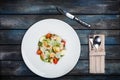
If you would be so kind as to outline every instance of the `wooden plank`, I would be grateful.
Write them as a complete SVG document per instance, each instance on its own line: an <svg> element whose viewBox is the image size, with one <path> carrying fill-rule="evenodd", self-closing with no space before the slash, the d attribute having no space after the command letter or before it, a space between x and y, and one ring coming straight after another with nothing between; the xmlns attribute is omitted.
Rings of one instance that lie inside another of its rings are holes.
<svg viewBox="0 0 120 80"><path fill-rule="evenodd" d="M89 75L86 75L86 76L63 76L59 78L53 79L52 80L56 80L57 79L57 80L120 80L120 77L119 76L103 76L103 75L97 75L97 76L93 76L93 75L91 75L89 76ZM38 76L24 76L24 77L22 77L20 76L20 77L17 76L17 77L16 76L7 76L7 77L5 76L0 77L2 78L2 80L49 80L50 79L43 78ZM50 80L51 80L51 79Z"/></svg>
<svg viewBox="0 0 120 80"><path fill-rule="evenodd" d="M64 8L66 10L70 11L71 13L78 14L119 14L120 10L119 12L119 3L120 1L118 0L86 0L88 1L84 0L78 0L74 1L70 0L71 1L65 0L59 0L57 1L53 0L47 1L49 0L35 0L37 1L31 0L11 0L13 1L7 0L0 0L0 14L56 14L58 13L55 7L56 6L58 6Z"/></svg>
<svg viewBox="0 0 120 80"><path fill-rule="evenodd" d="M23 61L1 61L1 75L3 76L7 75L22 76L31 76L29 75L33 76L36 75L30 71L26 66ZM88 70L89 72L88 60L79 60L77 64L71 72L66 75L89 75ZM106 65L105 69L106 73L102 75L114 75L112 74L116 75L120 75L120 60L106 60Z"/></svg>
<svg viewBox="0 0 120 80"><path fill-rule="evenodd" d="M22 60L21 51L21 46L19 45L0 45L0 60ZM106 45L106 49L105 47L106 51L106 60L109 59L117 59L115 60L120 59L120 53L118 49L120 48L120 45ZM81 45L81 54L80 59L88 59L88 53L89 55L88 46L86 45Z"/></svg>
<svg viewBox="0 0 120 80"><path fill-rule="evenodd" d="M0 15L0 24L1 22L0 27L1 25L0 29L28 29L30 26L36 22L38 22L40 20L51 18L59 19L64 21L69 24L75 29L89 29L85 27L72 20L71 20L63 15ZM90 30L91 29L120 29L120 15L75 15L78 17L82 20L90 24L91 26Z"/></svg>
<svg viewBox="0 0 120 80"><path fill-rule="evenodd" d="M105 42L106 46L108 44L115 44L113 45L118 44L120 44L120 30L76 30L77 33L81 41L81 44L88 44L88 35L93 33L94 34L103 34L107 37L105 37ZM21 44L22 39L26 31L27 30L0 30L0 37L1 41L0 39L0 44Z"/></svg>
<svg viewBox="0 0 120 80"><path fill-rule="evenodd" d="M0 60L22 60L21 51L21 45L12 45L14 46L6 45L2 45L4 46L0 45Z"/></svg>

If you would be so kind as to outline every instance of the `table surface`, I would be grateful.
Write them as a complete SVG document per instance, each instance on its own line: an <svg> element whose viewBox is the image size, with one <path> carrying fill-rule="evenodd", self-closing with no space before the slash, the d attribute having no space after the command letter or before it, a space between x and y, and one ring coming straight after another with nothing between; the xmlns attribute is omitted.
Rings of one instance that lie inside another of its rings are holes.
<svg viewBox="0 0 120 80"><path fill-rule="evenodd" d="M120 28L120 0L10 0L0 0L0 65L0 77L4 80L36 80L41 79L45 80L47 79L38 76L31 72L27 67L23 61L21 54L21 41L26 31L31 25L40 20L48 18L54 18L62 20L69 24L74 28L78 35L81 41L81 45L82 49L80 58L77 64L72 71L62 77L56 79L61 80L111 80L120 80ZM89 71L89 62L88 53L89 55L88 46L88 35L92 33L95 34L105 34L105 47L106 51L105 64L105 74L90 74ZM55 6L58 6L72 13L78 17L82 20L92 25L92 28L88 29L89 28L84 27L76 22L67 18L56 11Z"/></svg>

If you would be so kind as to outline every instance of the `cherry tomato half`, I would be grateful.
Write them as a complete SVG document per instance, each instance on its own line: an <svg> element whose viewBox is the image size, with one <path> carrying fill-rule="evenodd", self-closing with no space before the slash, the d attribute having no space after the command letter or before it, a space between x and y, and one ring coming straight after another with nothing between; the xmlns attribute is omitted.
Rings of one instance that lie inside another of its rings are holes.
<svg viewBox="0 0 120 80"><path fill-rule="evenodd" d="M39 48L37 51L38 56L39 55L43 53L42 52Z"/></svg>
<svg viewBox="0 0 120 80"><path fill-rule="evenodd" d="M53 61L54 64L57 64L59 59L58 58L54 58Z"/></svg>
<svg viewBox="0 0 120 80"><path fill-rule="evenodd" d="M46 38L51 38L52 34L51 33L47 33L49 34L46 34Z"/></svg>

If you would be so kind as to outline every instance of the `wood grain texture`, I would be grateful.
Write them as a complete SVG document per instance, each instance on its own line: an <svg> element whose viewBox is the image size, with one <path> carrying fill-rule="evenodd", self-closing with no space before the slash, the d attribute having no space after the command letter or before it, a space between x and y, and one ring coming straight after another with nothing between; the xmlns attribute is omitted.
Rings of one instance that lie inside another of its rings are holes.
<svg viewBox="0 0 120 80"><path fill-rule="evenodd" d="M48 80L50 79L43 78L36 75L28 69L24 62L23 61L21 54L21 42L24 35L26 31L31 25L40 20L48 18L53 18L62 20L71 25L76 31L81 41L82 46L81 47L82 49L80 58L77 64L71 72L64 76L56 79L61 80L120 80L120 28L120 0L56 0L5 0L0 0L0 79L3 80ZM92 75L94 74L89 74L88 49L88 35L91 34L97 34L97 33L101 34L105 34L106 38L105 43L107 44L105 45L106 51L106 65L105 69L106 73L104 74ZM92 28L89 30L76 22L67 18L59 13L54 6L58 6L70 12L75 15L82 20L92 25Z"/></svg>
<svg viewBox="0 0 120 80"><path fill-rule="evenodd" d="M23 61L1 61L1 75L7 75L22 76L29 76L36 75L30 71L26 66ZM88 68L89 63L88 65L88 60L79 60L77 64L72 71L67 74L68 75L89 75L88 70L89 72L89 66ZM116 75L120 75L120 60L106 60L106 65L105 69L106 73L102 75L114 75L112 74Z"/></svg>
<svg viewBox="0 0 120 80"><path fill-rule="evenodd" d="M120 77L118 76L110 76L98 75L94 76L96 75L87 75L87 77L85 76L71 76L67 75L69 76L64 76L59 78L53 79L48 79L37 76L28 76L30 77L26 76L22 77L14 76L5 76L1 77L2 79L3 80L120 80Z"/></svg>
<svg viewBox="0 0 120 80"><path fill-rule="evenodd" d="M120 44L120 30L76 30L77 33L79 38L80 38L81 42L81 44L88 44L88 35L91 34L104 34L105 36L105 42L106 46L108 44ZM0 30L0 37L1 41L0 39L0 44L21 44L22 39L26 31L27 30Z"/></svg>
<svg viewBox="0 0 120 80"><path fill-rule="evenodd" d="M27 29L33 24L36 22L37 22L44 19L52 18L59 19L64 21L70 25L75 29L89 29L72 20L68 18L63 15L0 15L0 29ZM120 15L76 15L77 17L86 22L90 24L91 26L90 30L91 29L109 29L107 30L112 29L120 29Z"/></svg>
<svg viewBox="0 0 120 80"><path fill-rule="evenodd" d="M14 60L12 61L19 60L23 60L21 54L21 46L19 45L0 45L0 60L6 60L4 61L9 60ZM120 53L118 49L120 48L120 45L106 45L106 49L105 47L106 51L106 60L113 60L111 59L118 60L116 59L120 60ZM88 53L89 55L88 46L86 45L81 45L81 54L80 59L88 59Z"/></svg>
<svg viewBox="0 0 120 80"><path fill-rule="evenodd" d="M84 0L74 0L76 1L70 0L56 0L58 1L52 0L43 0L45 1L41 0L35 0L37 1L31 0L11 0L13 1L7 0L1 0L0 3L0 14L58 14L57 10L56 10L55 6L58 6L64 8L66 10L67 10L72 13L77 14L119 14L120 10L119 7L119 3L120 1L118 0L86 0L88 1Z"/></svg>

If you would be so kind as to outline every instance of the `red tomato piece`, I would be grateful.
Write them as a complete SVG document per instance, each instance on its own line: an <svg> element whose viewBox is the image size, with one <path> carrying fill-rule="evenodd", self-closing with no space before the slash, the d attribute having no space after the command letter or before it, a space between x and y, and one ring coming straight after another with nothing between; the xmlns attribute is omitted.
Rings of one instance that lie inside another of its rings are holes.
<svg viewBox="0 0 120 80"><path fill-rule="evenodd" d="M37 51L38 56L39 55L43 53L42 52L39 48Z"/></svg>
<svg viewBox="0 0 120 80"><path fill-rule="evenodd" d="M47 35L46 33L46 38L51 38L52 36L51 32L50 34L49 32Z"/></svg>
<svg viewBox="0 0 120 80"><path fill-rule="evenodd" d="M58 58L54 58L53 61L54 64L57 64L59 59Z"/></svg>

